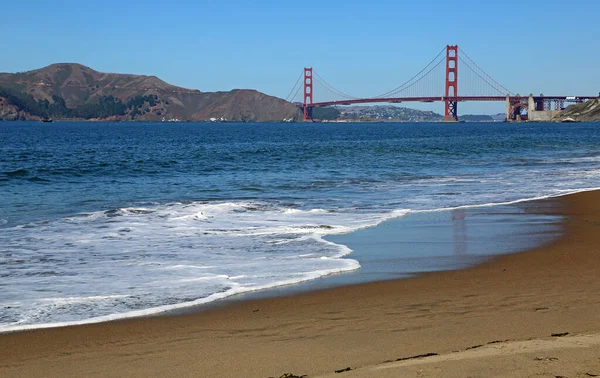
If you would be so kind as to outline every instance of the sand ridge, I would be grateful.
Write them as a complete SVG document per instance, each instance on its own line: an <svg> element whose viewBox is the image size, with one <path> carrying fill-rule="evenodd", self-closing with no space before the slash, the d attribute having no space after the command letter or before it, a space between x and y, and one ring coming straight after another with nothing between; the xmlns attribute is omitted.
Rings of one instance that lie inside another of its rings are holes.
<svg viewBox="0 0 600 378"><path fill-rule="evenodd" d="M472 346L462 351L456 351L449 353L399 358L400 361L388 362L356 369L348 368L343 377L349 378L356 377L449 377L453 376L460 377L470 376L487 370L487 376L507 376L507 374L515 374L521 376L528 376L550 374L552 370L558 372L553 376L600 376L600 334L592 334L519 341L493 341L483 345ZM339 373L318 376L322 378L333 377L340 377Z"/></svg>

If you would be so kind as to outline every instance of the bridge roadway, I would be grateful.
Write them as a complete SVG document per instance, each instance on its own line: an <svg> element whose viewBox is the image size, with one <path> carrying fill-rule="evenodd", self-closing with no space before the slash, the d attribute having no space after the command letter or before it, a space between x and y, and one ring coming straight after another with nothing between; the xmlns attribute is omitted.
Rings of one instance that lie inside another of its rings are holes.
<svg viewBox="0 0 600 378"><path fill-rule="evenodd" d="M499 102L507 100L507 96L457 96L455 97L414 97L392 98L369 98L321 102L317 102L310 104L306 104L307 107L320 107L338 105L348 105L370 103L392 103L415 102L435 102L454 101L458 102L471 101L497 101ZM533 96L534 102L545 101L579 102L596 98L596 96ZM510 96L508 101L515 102L522 101L527 101L530 96ZM304 108L304 104L298 104L298 108Z"/></svg>

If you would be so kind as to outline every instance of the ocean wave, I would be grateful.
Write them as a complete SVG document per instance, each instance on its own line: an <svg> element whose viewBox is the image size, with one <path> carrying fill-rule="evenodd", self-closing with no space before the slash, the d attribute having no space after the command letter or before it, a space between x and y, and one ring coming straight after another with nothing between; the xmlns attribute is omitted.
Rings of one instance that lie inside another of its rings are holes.
<svg viewBox="0 0 600 378"><path fill-rule="evenodd" d="M77 320L48 322L39 322L46 312L54 312L58 308L68 305L86 303L96 303L108 300L127 300L128 296L117 295L89 297L57 298L58 299L47 298L46 302L51 304L37 309L16 322L0 324L0 333L12 332L21 330L51 328L104 322L159 314L165 312L196 306L227 298L239 294L263 290L271 288L292 285L316 279L333 274L360 269L360 265L356 260L345 259L345 266L336 268L316 270L304 275L299 275L267 284L246 287L236 286L220 292L213 293L205 297L188 301L116 313L99 316L95 316ZM192 280L182 282L197 283L202 280ZM36 322L32 324L28 324L33 318ZM12 303L13 306L19 307L19 303ZM247 276L242 275L233 278L243 278Z"/></svg>
<svg viewBox="0 0 600 378"><path fill-rule="evenodd" d="M23 177L29 175L29 171L25 169L18 169L18 170L3 172L4 175L8 177Z"/></svg>
<svg viewBox="0 0 600 378"><path fill-rule="evenodd" d="M11 303L0 311L0 327L4 330L94 322L154 313L204 303L238 293L319 278L327 274L355 269L359 266L346 247L327 242L324 237L370 227L411 212L436 211L504 205L591 189L600 177L599 158L594 149L596 133L581 134L578 130L544 136L548 125L526 136L521 124L510 136L508 124L497 130L486 127L468 135L440 125L417 126L397 125L370 128L363 125L325 126L306 125L292 131L287 125L274 135L261 126L248 133L242 125L213 129L188 125L172 128L120 125L109 132L100 124L94 132L106 133L107 138L88 138L89 126L63 126L80 136L81 145L57 136L52 143L37 138L35 151L25 146L1 168L0 181L8 206L0 209L2 255L0 265L11 268L9 277L2 277L1 303ZM41 300L45 298L96 298L91 300ZM300 135L295 133L308 126L310 133ZM30 133L24 146L39 135ZM24 133L12 135L18 141Z"/></svg>
<svg viewBox="0 0 600 378"><path fill-rule="evenodd" d="M129 207L83 214L46 222L31 223L6 229L17 253L28 250L54 257L43 265L29 264L23 272L9 278L4 296L23 297L21 304L6 310L0 325L0 331L41 327L45 325L77 324L154 313L203 303L239 293L312 280L329 274L358 269L360 263L347 257L352 251L346 247L323 240L323 236L338 233L344 233L378 224L389 217L403 215L407 211L367 214L358 218L355 213L322 209L295 209L268 202L228 201L224 202L191 202L139 207ZM52 300L54 290L61 294L60 299ZM38 287L44 287L45 291L35 294Z"/></svg>

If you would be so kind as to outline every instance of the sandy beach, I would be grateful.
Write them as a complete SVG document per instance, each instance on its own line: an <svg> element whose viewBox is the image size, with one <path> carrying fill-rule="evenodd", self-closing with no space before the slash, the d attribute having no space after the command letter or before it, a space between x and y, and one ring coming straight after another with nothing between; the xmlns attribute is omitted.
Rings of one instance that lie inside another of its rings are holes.
<svg viewBox="0 0 600 378"><path fill-rule="evenodd" d="M538 212L565 215L563 236L556 242L526 252L501 256L470 269L430 273L414 278L338 287L290 296L243 301L191 314L126 320L80 326L0 334L0 377L161 377L168 376L211 377L279 377L286 373L311 377L525 377L544 376L583 377L600 375L600 279L600 191L575 194L537 202Z"/></svg>

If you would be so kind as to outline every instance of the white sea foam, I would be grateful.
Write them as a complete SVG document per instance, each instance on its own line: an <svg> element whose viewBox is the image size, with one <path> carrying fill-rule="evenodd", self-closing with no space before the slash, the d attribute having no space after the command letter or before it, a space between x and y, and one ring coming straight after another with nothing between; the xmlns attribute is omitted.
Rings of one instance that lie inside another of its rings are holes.
<svg viewBox="0 0 600 378"><path fill-rule="evenodd" d="M81 320L46 323L28 324L16 324L7 326L0 328L0 333L11 332L21 330L62 327L66 326L97 323L122 319L147 316L175 310L188 307L201 305L238 294L267 289L280 286L296 284L306 281L316 279L328 275L357 269L361 266L355 260L347 260L349 267L345 269L322 270L312 272L303 279L290 279L269 285L265 285L242 289L237 290L233 289L225 292L212 294L205 298L187 302L160 306L139 310L122 313L94 317Z"/></svg>
<svg viewBox="0 0 600 378"><path fill-rule="evenodd" d="M151 208L133 207L93 213L56 221L14 227L7 230L22 251L35 250L49 260L46 264L30 265L30 274L13 277L6 296L12 298L26 298L12 303L0 316L0 331L4 331L104 321L127 317L146 315L205 303L236 294L307 281L331 274L358 269L360 263L346 257L352 250L321 239L325 235L347 232L375 225L392 216L400 216L407 211L367 214L360 218L351 212L316 209L290 209L264 202L246 202L168 204Z"/></svg>
<svg viewBox="0 0 600 378"><path fill-rule="evenodd" d="M316 270L309 273L301 277L287 279L269 284L265 284L247 287L243 287L239 284L234 288L221 292L212 294L206 297L192 301L154 307L126 312L93 317L79 320L51 322L47 323L25 324L26 320L8 325L0 328L0 333L31 329L59 327L74 325L89 324L136 317L148 316L183 308L200 305L232 296L238 294L267 289L280 286L296 284L310 280L316 279L331 274L360 269L360 264L354 260L347 259L343 261L345 266L341 266L337 268ZM45 301L50 302L54 305L59 305L75 303L93 302L105 299L112 299L125 298L126 296L118 295L110 296L59 298L46 298ZM340 257L352 252L349 248L344 247ZM230 277L222 276L222 278L232 279L233 278L244 278L247 276ZM326 242L329 244L335 245L334 243Z"/></svg>
<svg viewBox="0 0 600 378"><path fill-rule="evenodd" d="M560 197L568 195L592 191L600 190L600 187L590 187L592 188L572 189L559 190L555 193L533 197L517 199L516 200L496 202L492 202L477 204L465 205L422 210L415 210L410 212L426 213L427 212L437 212L453 210L460 209L479 208L488 207L509 205L527 202L537 201L547 199Z"/></svg>
<svg viewBox="0 0 600 378"><path fill-rule="evenodd" d="M266 203L243 202L205 203L170 204L153 208L127 208L116 211L92 213L81 217L30 226L36 240L29 248L44 249L46 254L58 260L52 268L60 275L31 280L31 275L20 283L35 286L46 284L53 288L60 280L60 297L43 292L27 301L11 301L12 318L6 315L0 327L0 332L98 322L153 314L206 303L241 293L303 282L331 274L359 269L360 263L346 257L353 252L349 248L323 239L325 235L345 233L379 224L386 220L406 215L410 211L405 209L357 213L353 211L317 209L289 209ZM588 188L577 190L561 190L549 195L513 200L414 211L439 211L460 208L502 205L534 200L597 188ZM87 264L77 265L75 256L86 253ZM19 297L19 290L32 290L15 284L13 297ZM93 287L94 278L105 283L101 288ZM21 228L15 226L15 236L19 235ZM69 278L71 271L75 278Z"/></svg>
<svg viewBox="0 0 600 378"><path fill-rule="evenodd" d="M597 189L591 185L600 175L600 169L591 167L586 170L564 170L545 174L529 169L526 175L515 179L511 172L489 173L480 177L438 177L410 182L411 197L406 188L387 184L384 199L369 206L345 204L339 207L290 207L274 201L238 201L173 203L126 207L109 211L97 211L47 222L23 224L1 230L12 255L0 254L0 262L16 268L3 281L4 286L0 303L0 332L15 330L97 322L152 314L206 303L240 293L307 281L331 274L359 269L359 263L350 258L351 249L322 239L327 235L345 233L376 225L388 219L402 217L410 211L440 211L454 209L505 205Z"/></svg>

